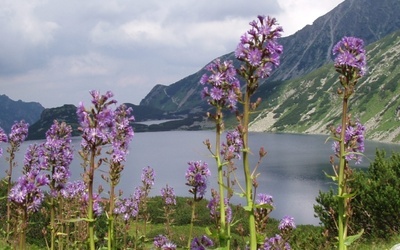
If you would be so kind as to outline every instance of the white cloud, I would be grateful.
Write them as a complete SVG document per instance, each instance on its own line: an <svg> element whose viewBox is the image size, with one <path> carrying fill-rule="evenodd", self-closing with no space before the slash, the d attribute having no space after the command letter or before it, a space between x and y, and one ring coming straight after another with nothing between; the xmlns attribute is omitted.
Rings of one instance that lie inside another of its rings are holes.
<svg viewBox="0 0 400 250"><path fill-rule="evenodd" d="M256 0L250 3L244 0L184 0L170 0L166 1L154 0L141 1L107 0L41 0L0 0L0 84L2 88L1 94L6 94L15 99L40 102L47 107L59 106L65 103L78 103L81 98L88 98L89 89L112 90L121 102L138 103L155 84L170 84L186 76L195 72L215 58L234 50L241 36L248 28L248 23L259 14L270 15L276 17L285 30L285 35L292 33L326 12L343 0L322 1L318 0Z"/></svg>

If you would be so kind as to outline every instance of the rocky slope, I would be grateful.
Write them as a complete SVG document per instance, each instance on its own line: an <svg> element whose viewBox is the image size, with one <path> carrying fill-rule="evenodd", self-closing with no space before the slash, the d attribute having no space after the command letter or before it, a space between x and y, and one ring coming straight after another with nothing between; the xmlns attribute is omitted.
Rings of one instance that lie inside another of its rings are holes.
<svg viewBox="0 0 400 250"><path fill-rule="evenodd" d="M252 131L277 131L307 133L328 133L328 126L339 123L341 108L341 99L337 96L336 90L339 86L338 75L334 69L333 64L328 64L304 76L288 81L274 92L262 113L257 116L251 125ZM394 142L400 142L400 34L399 30L367 47L368 74L362 78L357 86L356 93L350 101L350 111L353 117L357 117L367 128L367 138L381 141Z"/></svg>
<svg viewBox="0 0 400 250"><path fill-rule="evenodd" d="M399 29L400 29L400 1L396 0L382 0L378 1L370 0L346 0L331 11L325 15L319 18L311 25L307 26L290 36L280 39L280 43L284 46L284 52L282 57L280 66L267 81L276 85L282 84L283 81L293 79L309 73L327 63L331 61L331 50L334 44L344 36L356 36L362 38L366 44L370 44ZM140 104L155 107L167 111L180 111L193 112L207 109L207 105L201 101L200 94L202 88L199 84L200 77L205 72L203 68L196 73L168 86L158 85L142 100ZM221 59L228 59L233 60L236 65L238 64L234 57L233 53L221 56ZM259 94L265 97L270 93L267 92Z"/></svg>

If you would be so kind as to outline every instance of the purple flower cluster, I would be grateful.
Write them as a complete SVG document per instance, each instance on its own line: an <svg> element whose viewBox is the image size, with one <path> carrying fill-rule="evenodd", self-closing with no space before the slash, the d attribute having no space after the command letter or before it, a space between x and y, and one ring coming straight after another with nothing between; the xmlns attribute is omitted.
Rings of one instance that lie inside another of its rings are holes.
<svg viewBox="0 0 400 250"><path fill-rule="evenodd" d="M113 96L112 92L108 91L105 95L100 95L99 91L92 90L90 93L92 96L92 103L94 106L90 110L86 110L82 102L78 105L77 112L78 120L80 124L82 132L82 140L81 144L82 148L86 151L90 151L98 146L107 144L110 140L111 132L114 122L114 114L112 110L109 106L117 102L113 99L110 100Z"/></svg>
<svg viewBox="0 0 400 250"><path fill-rule="evenodd" d="M354 160L356 164L360 164L362 160L362 155L358 154L364 152L365 148L364 143L365 137L365 133L366 127L358 121L354 122L356 123L351 123L347 125L345 132L344 145L345 143L345 158L347 161ZM340 144L338 141L334 141L332 147L336 155L339 157L340 151ZM335 131L335 135L338 136L341 134L342 127L339 125Z"/></svg>
<svg viewBox="0 0 400 250"><path fill-rule="evenodd" d="M291 250L291 248L288 242L285 241L280 234L277 234L273 237L269 238L265 238L264 245L264 250Z"/></svg>
<svg viewBox="0 0 400 250"><path fill-rule="evenodd" d="M11 128L11 132L9 135L9 142L12 148L13 147L18 148L23 141L25 141L26 138L28 134L28 128L29 124L22 120L19 122L15 122Z"/></svg>
<svg viewBox="0 0 400 250"><path fill-rule="evenodd" d="M212 198L207 205L208 210L209 208L210 216L211 218L216 221L219 221L220 217L220 210L219 203L220 197L218 193L214 190L212 190ZM231 222L232 218L232 210L230 206L229 205L229 201L226 197L224 200L225 214L226 220L227 222Z"/></svg>
<svg viewBox="0 0 400 250"><path fill-rule="evenodd" d="M245 62L252 67L256 68L255 75L260 78L265 78L269 76L274 66L277 67L280 63L280 55L283 51L282 45L278 44L277 39L280 37L283 30L281 26L277 26L277 22L275 18L267 17L259 15L258 20L254 20L248 24L252 27L246 33L241 36L240 42L236 48L235 55L238 59Z"/></svg>
<svg viewBox="0 0 400 250"><path fill-rule="evenodd" d="M68 200L75 200L77 199L80 204L81 211L85 211L87 210L88 202L88 193L87 186L85 182L81 180L77 180L79 181L70 182L66 183L64 187L60 192L63 198L67 199ZM103 209L101 205L101 198L99 194L93 194L93 210L96 215L99 216L103 213Z"/></svg>
<svg viewBox="0 0 400 250"><path fill-rule="evenodd" d="M176 249L176 245L169 240L166 236L162 235L157 235L159 236L155 236L154 239L153 244L156 249L169 250L174 250Z"/></svg>
<svg viewBox="0 0 400 250"><path fill-rule="evenodd" d="M290 216L284 216L280 222L278 226L279 230L284 231L289 231L296 228L295 221L294 223L294 218Z"/></svg>
<svg viewBox="0 0 400 250"><path fill-rule="evenodd" d="M43 191L41 189L42 186L50 184L48 179L44 174L40 174L41 168L39 153L41 147L35 144L29 146L25 155L24 161L23 174L16 183L11 189L8 195L8 199L21 207L25 209L29 212L36 212L40 207L43 201L44 197Z"/></svg>
<svg viewBox="0 0 400 250"><path fill-rule="evenodd" d="M337 70L344 75L349 74L353 74L354 70L355 70L358 77L365 75L366 71L366 58L363 40L355 37L344 37L332 48L333 55L337 55L334 61L334 65Z"/></svg>
<svg viewBox="0 0 400 250"><path fill-rule="evenodd" d="M257 195L256 204L258 205L262 205L266 204L272 206L273 206L273 197L270 195L262 193L260 193Z"/></svg>
<svg viewBox="0 0 400 250"><path fill-rule="evenodd" d="M140 193L139 195L139 199L135 196L139 193L135 192L136 195L132 196L132 194L130 197L119 200L115 203L114 214L123 216L124 221L128 221L131 218L135 218L138 214L140 198Z"/></svg>
<svg viewBox="0 0 400 250"><path fill-rule="evenodd" d="M186 185L193 187L188 191L194 195L195 199L202 199L206 192L207 184L208 177L212 175L208 167L208 164L204 162L200 161L191 161L189 162L188 163L189 167L188 168L185 175L186 179L187 180Z"/></svg>
<svg viewBox="0 0 400 250"><path fill-rule="evenodd" d="M176 205L176 197L173 188L166 185L166 187L161 189L161 193L162 197L163 200L165 205Z"/></svg>
<svg viewBox="0 0 400 250"><path fill-rule="evenodd" d="M214 246L214 244L212 240L207 237L208 236L203 235L202 237L196 237L192 240L190 248L192 250L204 250L209 249L209 248Z"/></svg>
<svg viewBox="0 0 400 250"><path fill-rule="evenodd" d="M155 178L155 173L154 169L153 169L149 166L145 167L147 168L143 168L141 178L142 183L144 188L147 189L151 188L154 184Z"/></svg>
<svg viewBox="0 0 400 250"><path fill-rule="evenodd" d="M239 159L241 158L241 152L243 145L243 140L240 133L237 128L236 129L232 131L228 131L226 134L226 142L222 143L221 155L223 155L225 160L230 160L234 158Z"/></svg>
<svg viewBox="0 0 400 250"><path fill-rule="evenodd" d="M233 65L232 61L227 61L221 62L219 58L215 60L205 68L212 74L210 75L204 74L199 82L203 85L209 84L210 86L203 87L202 96L203 99L208 97L208 103L213 106L218 107L226 107L232 110L236 110L236 106L238 99L240 95L240 83L236 76L236 71Z"/></svg>
<svg viewBox="0 0 400 250"><path fill-rule="evenodd" d="M7 136L3 129L1 127L0 130L0 142L7 142L8 140ZM3 149L1 147L0 149L0 157L1 157L3 153Z"/></svg>
<svg viewBox="0 0 400 250"><path fill-rule="evenodd" d="M112 144L112 161L115 163L120 163L126 160L126 156L128 153L128 144L132 141L134 134L133 129L130 125L130 121L134 120L134 116L131 116L132 109L126 107L123 103L115 110L114 117L114 123L112 128L111 135L113 139Z"/></svg>
<svg viewBox="0 0 400 250"><path fill-rule="evenodd" d="M57 195L57 191L61 190L67 182L70 176L69 166L73 159L73 151L71 142L71 138L72 128L63 121L61 124L56 121L55 120L53 124L50 128L46 133L46 141L43 145L42 149L41 154L43 158L42 164L42 168L49 171L51 173L50 178L51 178L50 185L52 195Z"/></svg>

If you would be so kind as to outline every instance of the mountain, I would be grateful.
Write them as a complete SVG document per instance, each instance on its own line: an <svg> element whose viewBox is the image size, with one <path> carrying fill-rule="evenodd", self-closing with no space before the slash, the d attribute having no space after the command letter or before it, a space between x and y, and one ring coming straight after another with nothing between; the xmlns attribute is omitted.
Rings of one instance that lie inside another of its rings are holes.
<svg viewBox="0 0 400 250"><path fill-rule="evenodd" d="M332 63L325 65L314 71L301 77L286 81L272 92L263 111L255 118L250 127L251 131L278 131L302 133L319 133L328 134L327 126L339 124L341 110L341 100L335 92L340 85L338 78ZM400 142L400 42L400 30L366 47L367 53L368 74L361 79L356 87L355 95L350 100L350 112L352 116L359 119L367 127L367 138L381 141Z"/></svg>
<svg viewBox="0 0 400 250"><path fill-rule="evenodd" d="M294 34L280 39L280 43L284 46L284 52L281 58L281 65L271 76L267 81L269 85L277 86L288 80L305 75L331 61L331 50L334 44L344 36L355 36L363 39L367 45L374 42L399 29L400 27L400 1L396 0L382 0L378 1L370 0L346 0L328 13L314 21L313 25L308 25ZM162 85L156 85L141 102L140 105L150 106L166 111L183 111L190 112L203 111L209 107L201 100L200 95L202 87L199 83L201 76L206 70L203 68L196 73L168 86ZM239 62L234 57L234 52L220 57L222 60L226 59L233 60L237 66ZM269 98L267 93L260 93L261 96ZM262 81L261 85L266 84Z"/></svg>
<svg viewBox="0 0 400 250"><path fill-rule="evenodd" d="M41 112L44 110L44 107L40 104L36 102L24 102L20 100L16 101L12 100L8 96L4 95L0 95L0 127L4 129L6 133L9 133L14 122L22 120L30 124L32 124L37 121L40 117Z"/></svg>
<svg viewBox="0 0 400 250"><path fill-rule="evenodd" d="M132 123L135 132L162 131L180 129L190 130L197 129L201 129L199 123L203 124L204 117L197 114L182 114L176 113L172 114L152 107L136 105L128 103L124 104L132 109L136 121ZM77 136L81 134L78 130L79 124L76 113L77 106L67 104L60 107L44 109L39 118L36 122L29 126L28 140L36 140L45 138L45 134L52 124L54 120L58 120L60 122L65 122L73 127L73 136ZM158 124L147 125L142 123L149 120L167 120L169 121Z"/></svg>

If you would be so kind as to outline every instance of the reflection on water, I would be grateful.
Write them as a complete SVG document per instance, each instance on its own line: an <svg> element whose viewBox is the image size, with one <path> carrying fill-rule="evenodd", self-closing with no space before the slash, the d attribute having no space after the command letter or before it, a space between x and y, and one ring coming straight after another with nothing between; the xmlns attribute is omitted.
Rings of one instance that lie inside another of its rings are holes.
<svg viewBox="0 0 400 250"><path fill-rule="evenodd" d="M260 175L258 179L259 186L257 190L258 193L267 193L273 196L276 209L272 213L272 217L279 219L286 215L294 216L297 224L318 224L318 219L314 218L313 205L319 190L327 190L334 185L325 177L324 172L332 173L332 168L329 163L329 157L332 153L331 142L325 143L327 136L315 135L250 133L250 148L254 154L250 158L253 167L257 161L259 148L263 146L268 153L258 168ZM123 190L125 195L129 195L140 182L141 172L144 167L150 166L156 170L156 183L151 195L160 195L160 189L167 184L175 189L176 194L182 196L191 196L185 183L185 173L188 161L197 160L207 161L212 172L210 187L217 188L217 183L215 162L203 143L207 138L212 142L215 136L213 131L173 131L171 132L158 132L136 133L130 147L130 153L118 187L116 188ZM386 149L388 153L394 150L399 151L400 146L391 144L384 144L368 141L366 145L366 154L369 159L373 159L377 147ZM79 179L82 172L81 162L77 152L80 148L80 138L74 138L75 158L71 167L72 179ZM17 157L20 167L23 163L22 159L27 145L34 142L30 141L24 144ZM240 182L243 183L243 175L240 167L242 162L238 162L238 169L237 174ZM235 196L232 201L237 204L244 204L244 199ZM98 171L96 184L106 186ZM369 162L365 158L359 168L368 168ZM0 176L5 175L2 170ZM206 197L210 197L209 190ZM17 169L14 173L20 173Z"/></svg>

